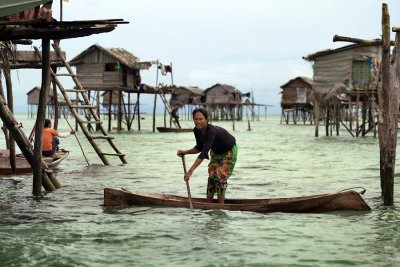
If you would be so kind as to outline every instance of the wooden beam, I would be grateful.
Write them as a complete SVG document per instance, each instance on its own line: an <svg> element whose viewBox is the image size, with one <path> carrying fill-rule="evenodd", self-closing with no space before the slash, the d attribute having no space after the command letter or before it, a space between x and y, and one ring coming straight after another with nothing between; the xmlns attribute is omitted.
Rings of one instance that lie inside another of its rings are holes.
<svg viewBox="0 0 400 267"><path fill-rule="evenodd" d="M341 41L345 42L349 42L357 44L374 45L380 45L382 44L382 40L380 39L370 40L355 38L342 36L336 35L333 37L333 41L336 42ZM394 46L394 41L389 41L390 43L390 45Z"/></svg>
<svg viewBox="0 0 400 267"><path fill-rule="evenodd" d="M12 61L16 63L37 63L35 64L41 63L41 57L38 56L35 51L16 51ZM50 56L50 62L58 62L59 60L58 56L57 56L56 52L52 51L49 56ZM64 58L66 57L66 53L62 51Z"/></svg>
<svg viewBox="0 0 400 267"><path fill-rule="evenodd" d="M109 32L115 29L115 26L103 26L105 27L93 28L72 27L64 28L27 28L7 29L0 31L0 41L16 40L23 39L39 39L43 38L52 39L64 39L81 37L88 36L94 34Z"/></svg>

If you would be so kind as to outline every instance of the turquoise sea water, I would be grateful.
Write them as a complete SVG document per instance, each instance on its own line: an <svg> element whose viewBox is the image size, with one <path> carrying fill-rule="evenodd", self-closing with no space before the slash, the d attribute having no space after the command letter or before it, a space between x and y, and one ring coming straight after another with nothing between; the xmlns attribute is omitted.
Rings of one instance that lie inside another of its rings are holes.
<svg viewBox="0 0 400 267"><path fill-rule="evenodd" d="M187 194L183 176L182 162L176 155L176 149L188 149L194 145L193 133L151 133L151 117L146 116L142 123L143 131L115 134L117 144L127 156L128 164L123 165L116 159L112 159L112 166L103 166L82 135L78 134L91 164L87 166L74 136L61 140L63 146L72 152L59 168L57 176L63 187L38 199L32 197L32 180L30 175L0 178L0 266L400 266L400 212L399 208L400 188L397 176L395 183L395 207L385 207L381 205L379 179L379 153L378 140L371 137L353 138L345 132L338 136L314 138L314 125L279 125L279 116L270 116L265 120L251 122L251 131L247 130L247 122L236 122L234 132L231 122L214 122L232 132L237 139L239 148L238 161L234 175L230 178L227 197L236 198L262 198L287 197L334 192L350 187L361 186L367 189L364 198L372 208L372 212L342 212L311 214L287 214L281 213L261 214L248 212L216 211L192 211L182 208L144 207L103 207L103 187L112 187L183 195ZM194 197L205 195L207 166L204 162L190 180L191 192ZM21 119L28 133L34 121L21 114ZM186 162L189 168L196 156L186 156ZM68 130L67 124L61 120L59 130ZM191 121L182 121L183 127L192 127ZM162 126L162 117L158 117L158 124Z"/></svg>

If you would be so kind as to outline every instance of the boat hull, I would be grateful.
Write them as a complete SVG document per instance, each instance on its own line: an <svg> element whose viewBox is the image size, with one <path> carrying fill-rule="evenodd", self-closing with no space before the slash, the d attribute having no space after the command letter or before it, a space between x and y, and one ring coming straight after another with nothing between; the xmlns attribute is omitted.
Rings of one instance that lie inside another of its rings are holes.
<svg viewBox="0 0 400 267"><path fill-rule="evenodd" d="M26 159L23 155L16 155L16 168L15 172L11 169L10 162L8 154L8 151L3 150L0 154L0 175L26 174L33 173L30 165ZM50 169L54 169L69 155L69 151L61 151L56 153L56 158L50 157L42 157L43 160L47 165Z"/></svg>
<svg viewBox="0 0 400 267"><path fill-rule="evenodd" d="M300 213L324 212L350 210L357 211L368 211L370 208L360 195L354 191L345 191L332 194L327 194L288 198L260 199L226 199L224 204L214 203L208 203L206 199L196 198L192 198L193 208L206 210L219 209L237 211L247 211L264 213L277 212ZM104 188L104 206L121 206L128 205L151 206L182 207L189 208L188 198L172 195L131 191L120 189Z"/></svg>
<svg viewBox="0 0 400 267"><path fill-rule="evenodd" d="M193 128L177 128L161 127L156 127L159 132L173 132L177 133L188 132L193 132Z"/></svg>

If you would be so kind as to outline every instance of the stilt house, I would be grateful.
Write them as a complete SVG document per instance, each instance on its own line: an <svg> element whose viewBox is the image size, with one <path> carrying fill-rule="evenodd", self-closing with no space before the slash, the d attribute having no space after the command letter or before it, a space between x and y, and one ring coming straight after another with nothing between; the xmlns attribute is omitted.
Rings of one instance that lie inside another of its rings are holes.
<svg viewBox="0 0 400 267"><path fill-rule="evenodd" d="M324 50L304 57L305 60L312 62L313 68L313 93L315 100L315 122L325 120L326 131L326 135L332 135L332 126L335 126L338 136L340 124L344 126L350 134L354 135L353 130L357 136L360 134L364 135L369 131L375 128L375 114L377 103L377 91L379 75L379 67L381 60L381 47L377 45L354 44L331 50ZM316 128L315 135L318 136L318 123L316 123ZM359 125L359 116L361 120ZM354 124L357 126L353 129Z"/></svg>
<svg viewBox="0 0 400 267"><path fill-rule="evenodd" d="M242 94L240 90L232 86L225 84L219 84L219 83L207 88L204 92L203 103L205 104L207 109L213 120L230 120L234 119L241 120L242 118L242 107L243 107L241 102L242 98Z"/></svg>
<svg viewBox="0 0 400 267"><path fill-rule="evenodd" d="M72 59L69 64L76 67L76 72L80 79L82 86L88 90L98 90L103 91L119 89L134 91L140 83L140 66L139 59L131 53L122 48L104 48L96 44L91 46Z"/></svg>
<svg viewBox="0 0 400 267"><path fill-rule="evenodd" d="M204 90L198 87L188 86L179 86L172 89L171 97L169 103L173 114L175 115L180 109L180 113L187 114L190 118L190 114L194 107L202 104L201 100Z"/></svg>
<svg viewBox="0 0 400 267"><path fill-rule="evenodd" d="M292 115L293 121L295 124L299 118L305 121L312 118L313 103L312 96L312 79L307 77L297 77L288 81L288 82L281 86L281 98L282 118L289 124L290 115Z"/></svg>
<svg viewBox="0 0 400 267"><path fill-rule="evenodd" d="M36 86L27 93L28 113L28 117L33 117L33 114L36 113L39 102L40 91L41 89L40 87ZM47 100L47 113L49 117L53 117L54 113L55 101L58 101L58 106L59 110L61 109L65 110L66 108L66 103L64 99L60 96L57 96L57 100L55 99L53 90L49 90L49 92Z"/></svg>
<svg viewBox="0 0 400 267"><path fill-rule="evenodd" d="M131 117L129 113L127 116L122 116L125 111L129 112L132 105L130 93L140 93L139 89L141 84L140 69L148 69L152 63L144 62L139 62L139 58L123 48L104 48L97 44L91 46L69 61L70 65L76 66L76 72L83 87L87 90L92 91L96 92L97 107L100 109L100 91L113 91L113 94L106 94L113 99L102 102L108 104L107 108L109 116L109 130L111 130L111 119L115 109L117 109L117 121L118 125L117 129L121 129L121 125L122 119ZM124 92L128 94L128 103L124 103ZM132 123L127 121L128 127Z"/></svg>

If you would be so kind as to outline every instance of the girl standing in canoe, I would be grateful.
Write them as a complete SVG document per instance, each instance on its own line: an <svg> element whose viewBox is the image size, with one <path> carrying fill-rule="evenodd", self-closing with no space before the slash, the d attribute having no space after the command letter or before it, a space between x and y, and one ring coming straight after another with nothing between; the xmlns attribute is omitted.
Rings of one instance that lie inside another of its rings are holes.
<svg viewBox="0 0 400 267"><path fill-rule="evenodd" d="M195 154L200 153L199 155L191 167L184 176L184 180L188 181L196 168L200 165L205 158L209 159L208 152L210 151L211 160L208 166L208 175L209 173L207 188L207 200L212 203L215 193L217 194L219 203L224 203L226 190L228 185L227 180L231 175L237 159L237 148L235 138L226 130L220 127L209 124L208 115L207 111L202 108L195 108L192 113L194 124L195 124L194 133L196 141L196 145L192 148L187 150L178 150L177 155L182 157L187 154Z"/></svg>

